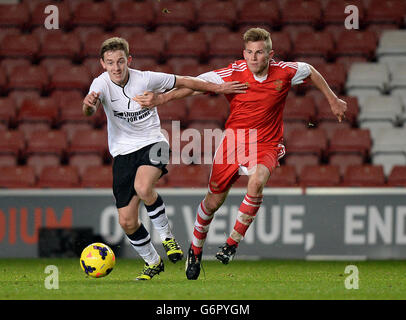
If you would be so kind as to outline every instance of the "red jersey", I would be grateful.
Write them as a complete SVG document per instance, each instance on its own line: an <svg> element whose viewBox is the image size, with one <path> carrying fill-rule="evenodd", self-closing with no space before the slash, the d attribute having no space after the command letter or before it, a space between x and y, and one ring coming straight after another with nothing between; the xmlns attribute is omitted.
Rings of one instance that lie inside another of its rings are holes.
<svg viewBox="0 0 406 320"><path fill-rule="evenodd" d="M295 62L276 62L272 59L269 66L267 78L262 82L257 81L252 73L248 68L245 60L238 60L227 67L213 71L225 81L238 81L242 83L248 83L249 88L247 89L245 94L230 94L226 96L230 104L230 113L225 127L231 129L256 129L257 133L258 143L267 143L276 144L282 141L283 135L283 112L287 95L291 86L291 80L295 75L299 65Z"/></svg>

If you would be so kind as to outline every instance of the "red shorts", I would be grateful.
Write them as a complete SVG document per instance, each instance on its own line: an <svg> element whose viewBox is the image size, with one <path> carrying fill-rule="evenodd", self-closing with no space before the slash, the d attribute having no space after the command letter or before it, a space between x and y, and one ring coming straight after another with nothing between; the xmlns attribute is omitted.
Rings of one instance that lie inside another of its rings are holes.
<svg viewBox="0 0 406 320"><path fill-rule="evenodd" d="M267 167L271 173L279 165L279 161L285 154L285 146L281 143L244 143L237 143L235 139L231 139L227 136L225 136L216 151L213 162L209 182L209 189L211 193L222 193L228 190L238 179L242 174L249 175L253 172L259 163Z"/></svg>

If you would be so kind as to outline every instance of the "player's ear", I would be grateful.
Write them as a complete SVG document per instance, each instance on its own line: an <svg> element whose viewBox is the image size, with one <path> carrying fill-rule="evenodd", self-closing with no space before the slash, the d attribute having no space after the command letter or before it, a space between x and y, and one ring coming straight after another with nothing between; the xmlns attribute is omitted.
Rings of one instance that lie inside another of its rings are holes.
<svg viewBox="0 0 406 320"><path fill-rule="evenodd" d="M130 54L127 59L127 66L131 66L130 65L132 61L132 57Z"/></svg>
<svg viewBox="0 0 406 320"><path fill-rule="evenodd" d="M108 70L106 68L106 66L103 59L101 58L100 57L100 62L104 70Z"/></svg>
<svg viewBox="0 0 406 320"><path fill-rule="evenodd" d="M271 50L269 53L269 59L272 59L275 53L274 50Z"/></svg>

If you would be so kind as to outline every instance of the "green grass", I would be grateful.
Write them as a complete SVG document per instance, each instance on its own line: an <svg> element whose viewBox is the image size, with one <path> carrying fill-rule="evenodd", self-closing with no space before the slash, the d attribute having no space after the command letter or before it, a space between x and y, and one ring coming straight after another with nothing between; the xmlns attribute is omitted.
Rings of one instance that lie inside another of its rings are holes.
<svg viewBox="0 0 406 320"><path fill-rule="evenodd" d="M133 280L142 268L141 260L118 259L114 270L108 277L97 279L87 277L80 268L78 259L1 259L0 264L0 299L51 299L110 299L163 300L213 300L222 299L229 300L312 299L406 299L406 263L402 261L326 262L281 260L245 261L236 260L228 265L223 265L217 261L204 261L204 270L197 281L186 281L184 270L184 261L175 265L165 260L165 271L151 281L137 282ZM345 278L349 275L344 273L345 267L350 264L357 265L359 272L359 289L347 290L344 285ZM45 278L50 275L44 272L47 265L56 265L59 271L59 290L47 290L44 284Z"/></svg>

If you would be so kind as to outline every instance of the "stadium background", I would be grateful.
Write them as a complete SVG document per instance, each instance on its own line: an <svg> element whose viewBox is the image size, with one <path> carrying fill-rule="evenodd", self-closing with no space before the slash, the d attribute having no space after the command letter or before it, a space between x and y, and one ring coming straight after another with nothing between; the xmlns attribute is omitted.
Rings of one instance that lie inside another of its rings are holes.
<svg viewBox="0 0 406 320"><path fill-rule="evenodd" d="M403 189L406 184L406 32L405 27L406 3L401 0L324 1L320 0L298 1L283 0L275 1L236 0L232 1L134 1L128 0L100 1L80 0L58 1L27 0L0 6L0 184L1 190L0 225L1 256L30 256L39 254L40 227L86 227L84 216L100 217L103 208L92 205L92 195L98 194L111 205L114 200L107 189L111 186L111 159L107 150L106 118L101 108L95 117L87 118L82 115L81 105L92 79L102 72L98 56L100 44L108 37L119 36L129 39L133 68L187 75L195 75L224 66L241 57L242 47L241 34L250 26L262 26L270 31L278 60L308 62L318 69L336 93L348 102L347 117L343 123L338 124L322 94L309 84L293 88L289 94L284 115L287 154L267 185L265 192L272 196L269 205L286 203L309 202L315 198L307 197L314 189L331 197L313 210L315 223L312 230L321 230L332 221L325 218L325 207L335 208L333 218L344 219L345 204L356 199L366 208L358 217L375 217L376 242L369 243L369 235L362 245L379 246L378 258L402 257L404 229L396 229L396 225L405 226ZM179 120L181 129L222 128L229 110L224 97L211 95L180 100L159 109L162 127L171 134L172 120ZM211 165L191 164L171 165L169 174L158 185L168 197L167 204L176 207L191 201L190 210L204 194ZM44 8L50 4L56 5L59 11L59 30L46 30ZM343 11L347 5L355 5L359 11L359 30L345 30L344 22L348 15ZM280 244L281 253L275 257L304 258L305 242L301 243L299 252L284 242ZM350 247L332 253L368 256L368 247ZM238 188L226 206L238 206L244 191ZM336 227L339 240L332 237L326 250L337 248L337 241L342 241L344 229ZM65 207L76 207L70 224L64 219ZM265 250L264 257L272 256L272 246L254 242L252 247L258 245ZM100 234L100 223L87 224L96 234ZM189 238L185 228L180 237L184 248ZM186 223L180 215L171 218L174 225ZM234 187L245 187L246 177L242 177ZM50 203L55 191L61 198L58 203ZM69 196L81 191L90 198ZM182 148L188 141L175 141ZM252 252L247 245L244 255ZM355 230L359 221L353 220ZM311 209L305 204L305 213Z"/></svg>

